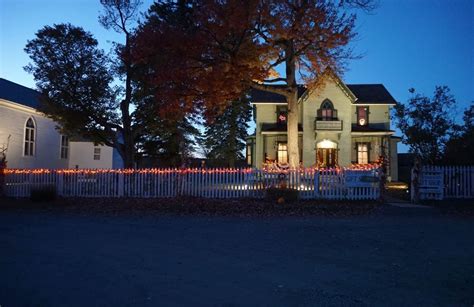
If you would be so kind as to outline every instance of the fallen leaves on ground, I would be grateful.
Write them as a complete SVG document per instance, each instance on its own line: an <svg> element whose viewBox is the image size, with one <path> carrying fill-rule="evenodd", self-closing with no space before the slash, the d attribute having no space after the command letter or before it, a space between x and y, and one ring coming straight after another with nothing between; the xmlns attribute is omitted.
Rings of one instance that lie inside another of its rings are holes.
<svg viewBox="0 0 474 307"><path fill-rule="evenodd" d="M163 214L192 215L257 216L304 216L313 215L336 216L347 216L368 214L374 211L381 203L373 201L334 201L312 200L301 200L290 203L280 203L259 199L222 199L188 198L164 198L158 199L136 198L81 198L59 199L53 202L35 203L28 200L0 200L5 203L0 208L7 209L39 209L51 211L61 211L80 214L97 213L116 215L140 215Z"/></svg>

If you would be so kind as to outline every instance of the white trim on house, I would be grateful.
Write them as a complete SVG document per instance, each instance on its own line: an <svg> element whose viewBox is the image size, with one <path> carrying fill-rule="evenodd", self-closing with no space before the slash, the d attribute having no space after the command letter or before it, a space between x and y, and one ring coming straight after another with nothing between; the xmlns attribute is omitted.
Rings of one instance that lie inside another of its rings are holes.
<svg viewBox="0 0 474 307"><path fill-rule="evenodd" d="M254 105L261 105L259 104L266 105L270 105L268 104L275 105L287 105L287 102L277 102L279 103L271 102L252 102L249 104Z"/></svg>
<svg viewBox="0 0 474 307"><path fill-rule="evenodd" d="M35 109L34 108L19 104L8 100L2 99L0 97L0 106L3 106L18 110L30 113L42 114L43 113L39 112Z"/></svg>
<svg viewBox="0 0 474 307"><path fill-rule="evenodd" d="M357 132L351 132L351 135L356 136L370 136L387 135L393 135L394 133L393 131L389 131L371 132L359 132L355 131Z"/></svg>
<svg viewBox="0 0 474 307"><path fill-rule="evenodd" d="M287 131L261 131L261 134L264 135L286 135L287 133ZM299 135L303 135L303 132L301 131L298 132Z"/></svg>
<svg viewBox="0 0 474 307"><path fill-rule="evenodd" d="M366 102L364 103L352 103L352 105L359 106L386 106L386 105L390 106L394 106L396 104L390 103L370 103Z"/></svg>

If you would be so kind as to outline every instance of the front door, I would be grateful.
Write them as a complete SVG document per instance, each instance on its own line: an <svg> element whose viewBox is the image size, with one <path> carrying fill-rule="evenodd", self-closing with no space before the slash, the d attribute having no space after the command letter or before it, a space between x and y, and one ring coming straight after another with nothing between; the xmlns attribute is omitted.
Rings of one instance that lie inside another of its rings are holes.
<svg viewBox="0 0 474 307"><path fill-rule="evenodd" d="M318 166L321 167L335 167L337 164L337 149L333 148L318 148L317 151L317 156Z"/></svg>

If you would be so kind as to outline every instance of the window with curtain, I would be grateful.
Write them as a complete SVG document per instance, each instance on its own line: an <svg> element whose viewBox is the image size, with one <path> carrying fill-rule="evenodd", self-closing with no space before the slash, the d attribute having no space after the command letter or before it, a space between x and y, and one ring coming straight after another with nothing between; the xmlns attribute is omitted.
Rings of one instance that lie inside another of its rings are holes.
<svg viewBox="0 0 474 307"><path fill-rule="evenodd" d="M280 163L288 163L288 156L287 147L287 143L279 142L277 146L277 162Z"/></svg>
<svg viewBox="0 0 474 307"><path fill-rule="evenodd" d="M328 121L336 120L337 118L337 110L335 110L333 105L331 101L327 99L323 101L319 110L317 116L319 120Z"/></svg>
<svg viewBox="0 0 474 307"><path fill-rule="evenodd" d="M357 146L357 163L360 164L368 164L369 162L369 143L358 143Z"/></svg>
<svg viewBox="0 0 474 307"><path fill-rule="evenodd" d="M277 106L277 124L285 124L287 123L288 109L286 106Z"/></svg>
<svg viewBox="0 0 474 307"><path fill-rule="evenodd" d="M360 106L358 107L357 108L357 124L361 126L365 126L368 125L368 119L369 107L365 106Z"/></svg>

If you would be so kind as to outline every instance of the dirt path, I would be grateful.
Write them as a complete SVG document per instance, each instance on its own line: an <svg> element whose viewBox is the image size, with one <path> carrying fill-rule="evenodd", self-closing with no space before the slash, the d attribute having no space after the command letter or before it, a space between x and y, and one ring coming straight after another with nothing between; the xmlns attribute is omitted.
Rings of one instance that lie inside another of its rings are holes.
<svg viewBox="0 0 474 307"><path fill-rule="evenodd" d="M385 206L377 214L342 218L320 217L283 217L275 218L143 216L139 217L69 214L62 212L18 210L0 211L0 303L1 307L18 306L213 306L364 306L368 305L471 306L474 302L474 219L440 215L432 210L398 208Z"/></svg>

